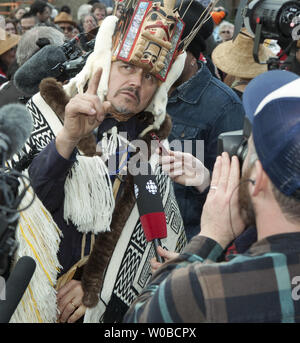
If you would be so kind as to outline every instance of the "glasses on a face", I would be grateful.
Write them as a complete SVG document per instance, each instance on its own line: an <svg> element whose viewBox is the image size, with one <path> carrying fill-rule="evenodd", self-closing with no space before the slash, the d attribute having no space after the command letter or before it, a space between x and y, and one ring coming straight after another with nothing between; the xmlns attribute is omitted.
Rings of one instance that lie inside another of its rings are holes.
<svg viewBox="0 0 300 343"><path fill-rule="evenodd" d="M228 30L223 30L225 31L221 31L220 34L229 34L232 32Z"/></svg>
<svg viewBox="0 0 300 343"><path fill-rule="evenodd" d="M73 29L73 27L71 26L60 26L60 28L64 31L71 32Z"/></svg>
<svg viewBox="0 0 300 343"><path fill-rule="evenodd" d="M27 31L34 27L35 26L31 26L27 27L21 26L21 28L23 32L26 31Z"/></svg>
<svg viewBox="0 0 300 343"><path fill-rule="evenodd" d="M6 28L5 31L9 33L16 34L16 32L15 28Z"/></svg>

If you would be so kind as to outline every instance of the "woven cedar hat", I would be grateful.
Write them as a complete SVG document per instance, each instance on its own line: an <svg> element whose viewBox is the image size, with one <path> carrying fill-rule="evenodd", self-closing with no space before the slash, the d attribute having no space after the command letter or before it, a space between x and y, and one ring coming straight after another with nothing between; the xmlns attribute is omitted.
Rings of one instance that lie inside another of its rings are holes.
<svg viewBox="0 0 300 343"><path fill-rule="evenodd" d="M55 24L64 23L69 23L74 26L77 26L77 24L73 19L71 15L65 12L61 12L55 17L54 22Z"/></svg>
<svg viewBox="0 0 300 343"><path fill-rule="evenodd" d="M4 29L0 28L0 55L1 55L9 50L15 46L17 46L18 43L20 39L20 37L19 35L11 34L5 31Z"/></svg>
<svg viewBox="0 0 300 343"><path fill-rule="evenodd" d="M253 57L253 53L254 39L244 28L238 35L234 41L231 40L220 44L213 50L212 59L215 65L226 74L242 78L251 79L262 73L266 72L268 69L267 64L260 64L256 63ZM259 60L262 62L266 62L271 57L275 56L270 49L261 44L260 43L259 52Z"/></svg>

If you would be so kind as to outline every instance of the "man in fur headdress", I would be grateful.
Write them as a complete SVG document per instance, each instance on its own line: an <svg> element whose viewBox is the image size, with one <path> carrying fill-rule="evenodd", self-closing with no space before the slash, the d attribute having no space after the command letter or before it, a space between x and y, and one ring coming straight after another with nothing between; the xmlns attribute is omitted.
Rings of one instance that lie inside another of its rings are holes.
<svg viewBox="0 0 300 343"><path fill-rule="evenodd" d="M136 153L137 138L147 146L146 156L154 172L161 195L167 223L167 237L161 241L163 247L173 251L181 251L186 242L181 216L175 199L171 181L158 164L158 155L154 153L157 146L150 147L153 137L167 147L167 138L171 128L170 118L166 113L167 95L171 86L181 73L184 65L185 55L180 39L184 25L174 7L174 1L155 2L141 1L137 4L127 5L124 16L119 20L114 16L106 17L97 34L94 51L89 57L85 66L78 75L63 87L53 79L45 79L40 86L40 92L29 101L28 108L32 114L35 129L25 149L36 148L41 151L32 161L29 172L34 190L45 207L53 219L62 235L59 241L53 238L51 254L56 248L58 260L47 264L48 269L61 267L56 284L59 315L59 322L74 322L84 315L84 322L119 322L130 305L147 283L151 274L150 260L155 254L153 244L147 243L140 221L135 199L133 177L126 165ZM33 312L38 312L39 321L46 306L38 308L42 300L39 292L32 292ZM42 250L46 261L45 246L37 243L34 254L24 248L29 255L38 256L38 249ZM41 274L48 276L46 265L41 263ZM113 169L110 163L117 156L118 160ZM97 129L97 140L93 133Z"/></svg>

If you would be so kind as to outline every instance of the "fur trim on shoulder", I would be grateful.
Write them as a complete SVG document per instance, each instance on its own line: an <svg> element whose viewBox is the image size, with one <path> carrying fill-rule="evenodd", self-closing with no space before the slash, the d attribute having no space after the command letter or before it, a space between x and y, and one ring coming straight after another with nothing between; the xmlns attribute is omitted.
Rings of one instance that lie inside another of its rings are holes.
<svg viewBox="0 0 300 343"><path fill-rule="evenodd" d="M45 101L52 109L56 114L61 121L64 122L65 108L70 99L70 98L66 93L61 83L54 78L44 78L40 84L40 93ZM96 153L96 139L94 134L90 134L90 135L81 139L77 146L80 151L86 156L94 156Z"/></svg>
<svg viewBox="0 0 300 343"><path fill-rule="evenodd" d="M83 304L88 307L95 307L99 300L98 296L104 279L106 269L113 253L116 245L122 232L122 230L135 204L135 197L133 191L133 177L129 174L125 181L124 189L120 198L116 204L112 219L111 226L110 225L111 230L106 232L102 232L97 235L95 243L86 265L84 266L82 280L82 286L84 293Z"/></svg>
<svg viewBox="0 0 300 343"><path fill-rule="evenodd" d="M46 78L41 81L40 86L40 93L42 97L45 101L52 109L63 123L64 120L65 106L66 106L70 99L65 92L61 83L59 82L54 78Z"/></svg>

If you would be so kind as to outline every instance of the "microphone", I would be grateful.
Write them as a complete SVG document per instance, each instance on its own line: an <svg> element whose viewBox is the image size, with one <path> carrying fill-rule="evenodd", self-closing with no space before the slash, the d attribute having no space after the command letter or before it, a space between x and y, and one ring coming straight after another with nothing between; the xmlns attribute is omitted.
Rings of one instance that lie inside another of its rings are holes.
<svg viewBox="0 0 300 343"><path fill-rule="evenodd" d="M30 136L33 128L32 119L30 114L25 105L19 104L9 104L4 106L0 110L0 154L2 165L3 166L5 161L11 157L16 153L21 150L24 145L26 141Z"/></svg>
<svg viewBox="0 0 300 343"><path fill-rule="evenodd" d="M17 209L29 186L25 186L24 178L29 181L27 177L10 168L5 166L5 162L21 150L24 144L31 134L33 126L31 116L25 105L18 104L10 104L3 106L0 110L0 275L6 272L10 260L17 246L15 238L15 229L19 216L19 210ZM18 195L18 189L19 183L18 178L23 178L24 189Z"/></svg>
<svg viewBox="0 0 300 343"><path fill-rule="evenodd" d="M151 165L146 161L146 175L140 173L134 176L134 190L140 217L140 219L147 241L149 242L153 241L154 244L157 261L163 263L163 260L157 252L157 248L160 244L160 239L167 237L167 229L166 220L162 200L157 182L153 173L152 174Z"/></svg>
<svg viewBox="0 0 300 343"><path fill-rule="evenodd" d="M62 73L60 67L63 63L67 61L67 57L63 48L51 45L47 45L40 50L36 53L21 66L16 72L14 76L14 83L17 88L24 93L29 96L31 96L39 92L39 85L41 81L45 78L49 77L58 78Z"/></svg>
<svg viewBox="0 0 300 343"><path fill-rule="evenodd" d="M25 256L19 259L14 269L8 279L5 287L6 291L6 300L0 300L0 323L7 323L9 322L23 295L32 277L36 267L36 263L30 256Z"/></svg>

